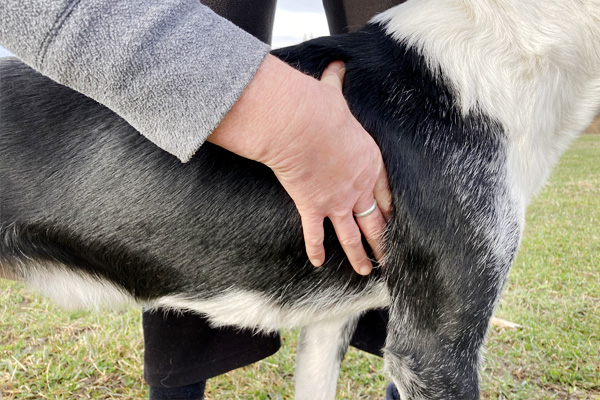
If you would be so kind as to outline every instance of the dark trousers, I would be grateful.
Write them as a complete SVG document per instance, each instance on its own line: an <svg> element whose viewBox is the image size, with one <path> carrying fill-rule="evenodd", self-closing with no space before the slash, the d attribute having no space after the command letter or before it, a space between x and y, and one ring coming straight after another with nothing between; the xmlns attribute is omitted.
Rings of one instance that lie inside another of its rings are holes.
<svg viewBox="0 0 600 400"><path fill-rule="evenodd" d="M275 353L280 348L280 340L277 334L263 335L232 328L212 329L202 316L187 313L181 314L160 311L152 313L143 312L143 324L145 344L144 364L144 376L149 385L158 388L180 387L193 384L260 360ZM216 12L265 42L270 43L275 11L276 0L202 0L202 3L210 7ZM323 0L330 30L332 34L351 32L360 28L375 14L402 2L404 0ZM387 320L387 311L370 311L361 318L351 343L355 347L379 355L384 343Z"/></svg>
<svg viewBox="0 0 600 400"><path fill-rule="evenodd" d="M178 314L169 312L165 313L160 311L151 313L146 311L143 315L143 322L145 345L144 368L144 376L149 386L166 388L190 385L222 374L229 371L252 363L274 354L280 347L279 335L255 334L251 331L232 328L213 329L203 317L193 314ZM385 340L387 319L387 312L383 310L367 312L360 320L351 343L355 347L379 356Z"/></svg>

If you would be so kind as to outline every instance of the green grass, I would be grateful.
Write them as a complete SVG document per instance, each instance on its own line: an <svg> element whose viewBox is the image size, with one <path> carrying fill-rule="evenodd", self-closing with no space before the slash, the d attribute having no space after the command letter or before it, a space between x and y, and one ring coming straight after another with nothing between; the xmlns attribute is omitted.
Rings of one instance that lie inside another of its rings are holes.
<svg viewBox="0 0 600 400"><path fill-rule="evenodd" d="M600 135L587 135L579 139L563 158L547 186L529 208L525 234L518 258L511 273L497 316L524 325L519 331L491 328L482 373L482 399L600 399ZM139 310L122 313L67 313L12 282L0 281L0 399L133 399L147 397L147 392L142 379L142 336ZM283 337L284 347L273 357L210 381L206 399L291 399L293 392L293 366L297 332L286 332ZM387 380L382 374L382 360L351 349L345 361L339 385L339 399L382 399Z"/></svg>
<svg viewBox="0 0 600 400"><path fill-rule="evenodd" d="M524 239L496 316L523 324L526 328L518 331L492 331L489 337L486 364L483 375L486 398L529 399L600 399L600 135L587 135L580 138L564 156L552 176L549 184L529 207Z"/></svg>
<svg viewBox="0 0 600 400"><path fill-rule="evenodd" d="M68 313L57 308L54 304L24 289L20 285L3 280L0 289L0 399L34 399L141 398L145 389L140 374L142 363L142 334L140 324L140 312L136 310L118 314Z"/></svg>

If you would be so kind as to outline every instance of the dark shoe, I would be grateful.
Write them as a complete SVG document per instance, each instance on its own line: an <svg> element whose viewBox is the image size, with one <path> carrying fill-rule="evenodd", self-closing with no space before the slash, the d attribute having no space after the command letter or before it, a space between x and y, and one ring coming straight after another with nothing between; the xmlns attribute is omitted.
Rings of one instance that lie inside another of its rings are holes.
<svg viewBox="0 0 600 400"><path fill-rule="evenodd" d="M400 396L395 385L391 382L387 387L386 389L386 393L385 400L401 400Z"/></svg>
<svg viewBox="0 0 600 400"><path fill-rule="evenodd" d="M186 386L172 388L154 387L150 386L149 395L149 400L202 400L204 397L204 393L206 382L204 381L198 383Z"/></svg>

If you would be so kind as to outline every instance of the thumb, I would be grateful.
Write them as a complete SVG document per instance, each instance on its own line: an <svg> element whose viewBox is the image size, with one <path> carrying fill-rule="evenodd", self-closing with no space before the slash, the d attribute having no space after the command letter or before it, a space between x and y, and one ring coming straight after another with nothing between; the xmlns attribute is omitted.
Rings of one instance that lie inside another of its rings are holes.
<svg viewBox="0 0 600 400"><path fill-rule="evenodd" d="M345 71L345 64L341 61L334 61L327 66L323 72L322 76L320 80L322 82L335 87L342 91L342 87Z"/></svg>

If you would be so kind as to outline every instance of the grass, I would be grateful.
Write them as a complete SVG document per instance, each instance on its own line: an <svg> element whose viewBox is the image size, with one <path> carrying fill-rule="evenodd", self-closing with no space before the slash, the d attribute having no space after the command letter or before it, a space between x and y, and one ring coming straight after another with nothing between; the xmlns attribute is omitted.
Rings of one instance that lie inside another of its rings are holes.
<svg viewBox="0 0 600 400"><path fill-rule="evenodd" d="M547 186L529 208L526 229L519 256L512 271L496 316L524 325L520 330L491 329L482 370L482 399L600 399L600 162L600 135L585 135L564 156ZM0 281L0 399L134 399L147 397L147 391L142 379L142 336L139 311L98 314L65 312L15 283ZM289 399L293 397L293 366L297 332L284 332L284 347L275 355L261 362L232 372L210 382L206 399ZM382 373L382 360L352 349L344 362L338 397L345 399L382 399L387 380Z"/></svg>
<svg viewBox="0 0 600 400"><path fill-rule="evenodd" d="M487 398L528 399L600 399L600 162L600 136L586 135L579 139L561 160L548 185L529 208L525 233L519 255L513 268L497 316L525 325L525 329L510 332L492 331L488 341L487 361L483 376Z"/></svg>

